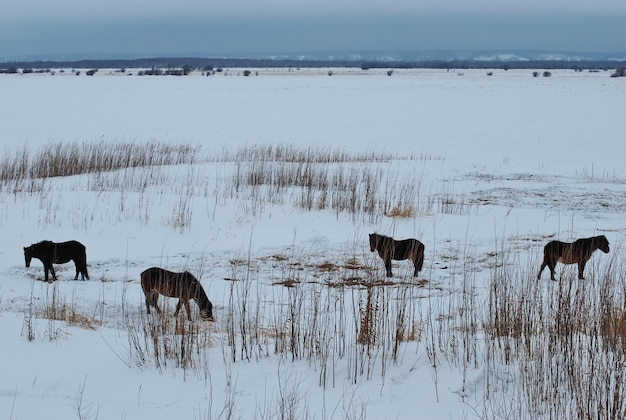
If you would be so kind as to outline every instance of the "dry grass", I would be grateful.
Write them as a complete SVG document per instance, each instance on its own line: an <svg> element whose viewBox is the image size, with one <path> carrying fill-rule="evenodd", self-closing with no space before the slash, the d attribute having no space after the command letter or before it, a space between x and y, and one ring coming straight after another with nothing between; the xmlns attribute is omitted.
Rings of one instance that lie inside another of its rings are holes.
<svg viewBox="0 0 626 420"><path fill-rule="evenodd" d="M166 198L172 212L164 217L163 224L181 232L193 228L195 201L213 200L213 217L219 202L235 199L243 212L257 218L276 205L290 205L302 211L329 211L348 214L354 218L373 222L383 217L412 218L419 214L428 214L442 207L447 213L464 214L472 208L451 191L423 194L423 165L432 160L444 160L440 155L398 155L381 152L352 152L334 148L288 145L266 146L245 146L233 152L228 150L203 152L200 147L186 144L172 145L155 142L143 144L117 142L88 143L74 142L52 142L34 151L24 148L8 152L0 159L0 191L9 191L14 194L39 194L43 197L39 207L47 209L39 223L43 229L49 225L58 227L65 222L57 215L63 212L63 202L54 193L51 179L86 174L90 177L74 178L71 190L87 190L101 198L101 193L119 194L119 215L102 214L87 201L77 210L72 229L88 229L95 219L116 217L120 221L137 221L146 225L150 220L154 194ZM199 163L222 168L226 175L208 180L197 168ZM416 162L421 165L404 165L411 170L401 170L388 164L395 161Z"/></svg>
<svg viewBox="0 0 626 420"><path fill-rule="evenodd" d="M70 176L82 174L109 172L120 169L169 165L190 164L195 162L195 156L199 149L186 145L174 145L155 142L143 144L129 143L81 143L53 142L41 147L37 152L31 152L25 147L11 155L7 153L0 163L0 181L4 182L18 179L35 178L41 179L64 176Z"/></svg>
<svg viewBox="0 0 626 420"><path fill-rule="evenodd" d="M448 291L426 279L396 280L378 278L374 269L354 257L342 262L323 261L318 263L278 254L258 259L252 255L231 259L224 314L215 324L189 323L165 310L163 316L147 316L142 312L124 311L124 326L129 339L130 365L154 364L158 370L173 365L199 377L209 378L208 351L221 340L229 363L273 357L290 361L306 360L316 367L321 387L337 384L336 363L343 361L347 380L355 384L360 378L384 377L389 365L402 362L402 343L421 345L432 370L433 387L438 394L438 371L443 363L462 373L463 390L459 393L466 404L465 391L473 371L485 376L473 391L480 403L473 407L481 418L502 418L502 412L513 418L626 418L626 270L614 261L605 266L588 266L587 280L581 281L565 273L559 282L535 281L537 266L516 260L517 249L505 248L482 255L461 255L463 251L438 257L449 261L459 269L449 271ZM93 191L121 191L119 220L147 220L146 211L138 216L124 195L128 191L144 192L157 187L155 194L174 194L171 216L164 222L176 230L191 227L193 199L206 193L205 178L190 169L184 177L169 176L154 167L215 161L231 169L214 188L215 201L235 198L245 203L244 212L261 213L265 206L290 204L303 211L324 210L347 213L371 222L380 217L411 218L423 213L468 214L474 207L448 185L437 193L424 194L419 174L394 172L388 163L399 158L388 154L352 154L337 150L288 146L248 147L207 157L190 147L94 146L60 143L50 145L33 154L25 148L0 159L0 185L12 194L40 192L47 219L40 221L41 227L58 226L61 210L50 200L52 177L91 173L88 183ZM89 329L98 328L102 321L63 299L55 285L42 306L32 300L25 321L29 339L35 339L34 321L38 318L50 320L48 335L51 339L60 335L55 320ZM262 264L270 264L279 278L269 292L258 279ZM489 278L486 303L477 291L476 276L488 267ZM511 382L501 382L498 367L513 373ZM131 174L104 174L127 168L141 168ZM139 203L148 208L149 199Z"/></svg>
<svg viewBox="0 0 626 420"><path fill-rule="evenodd" d="M405 208L401 209L397 207L395 207L391 209L391 210L387 215L388 217L403 218L412 218L416 216L416 212L415 209L411 208Z"/></svg>
<svg viewBox="0 0 626 420"><path fill-rule="evenodd" d="M538 417L593 418L622 418L626 413L626 381L626 313L624 309L624 278L621 270L611 263L601 272L589 270L586 280L579 280L569 273L565 274L556 282L534 281L534 266L528 273L515 273L519 266L508 264L495 264L485 329L494 345L490 357L519 367L518 376L523 394L516 403L523 407L526 413ZM527 282L516 280L521 278L533 279Z"/></svg>

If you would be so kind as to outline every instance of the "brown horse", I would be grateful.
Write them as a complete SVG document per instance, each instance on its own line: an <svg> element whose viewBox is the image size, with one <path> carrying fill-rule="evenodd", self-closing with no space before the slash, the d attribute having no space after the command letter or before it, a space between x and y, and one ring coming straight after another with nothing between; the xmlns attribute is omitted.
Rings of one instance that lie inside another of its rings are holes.
<svg viewBox="0 0 626 420"><path fill-rule="evenodd" d="M159 294L168 297L175 297L180 298L176 307L175 316L177 316L182 305L184 304L187 312L187 317L191 322L191 313L189 304L189 300L194 299L200 309L200 315L202 319L211 321L213 320L212 309L212 305L200 283L192 274L187 271L180 273L168 271L157 267L153 267L146 270L141 273L141 283L146 301L147 313L150 314L150 306L154 306L159 314L161 311L157 303Z"/></svg>
<svg viewBox="0 0 626 420"><path fill-rule="evenodd" d="M53 264L62 264L73 260L75 264L76 274L74 280L78 279L80 273L82 280L89 279L87 268L86 249L84 245L77 241L74 240L70 241L58 243L50 241L42 241L24 248L25 264L28 269L30 265L32 258L37 258L44 264L45 281L52 283L49 279L49 271L52 275L52 279L57 280Z"/></svg>
<svg viewBox="0 0 626 420"><path fill-rule="evenodd" d="M547 265L551 273L551 280L555 280L554 275L554 271L557 261L566 264L578 264L578 278L583 280L583 272L586 264L595 250L599 249L606 253L610 251L608 239L603 235L587 238L579 239L572 243L567 243L559 241L550 241L544 248L544 257L537 279L541 279L541 273Z"/></svg>
<svg viewBox="0 0 626 420"><path fill-rule="evenodd" d="M392 277L391 260L401 260L410 259L414 265L414 276L417 277L419 272L422 268L424 259L424 252L425 246L419 241L415 239L395 240L393 238L374 233L369 235L370 248L371 252L377 251L380 257L383 259L388 277Z"/></svg>

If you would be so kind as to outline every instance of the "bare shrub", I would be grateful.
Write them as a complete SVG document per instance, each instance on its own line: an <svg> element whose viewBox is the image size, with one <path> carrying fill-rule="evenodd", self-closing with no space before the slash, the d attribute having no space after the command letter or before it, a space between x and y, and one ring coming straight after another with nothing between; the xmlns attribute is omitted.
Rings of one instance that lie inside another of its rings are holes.
<svg viewBox="0 0 626 420"><path fill-rule="evenodd" d="M585 418L620 418L626 415L626 384L626 362L624 296L624 271L609 263L608 267L592 270L584 281L576 279L574 275L564 274L558 282L538 282L534 280L534 266L523 269L518 265L503 264L494 269L489 296L489 320L486 324L486 329L494 345L490 347L490 358L518 367L517 372L521 392L516 403L521 409L521 416Z"/></svg>
<svg viewBox="0 0 626 420"><path fill-rule="evenodd" d="M0 181L18 180L28 178L49 178L61 176L69 176L90 173L108 172L126 168L186 164L194 163L198 148L187 145L174 145L155 142L142 144L128 143L102 143L57 142L44 145L37 152L33 153L24 148L15 152L13 156L5 154L0 164Z"/></svg>

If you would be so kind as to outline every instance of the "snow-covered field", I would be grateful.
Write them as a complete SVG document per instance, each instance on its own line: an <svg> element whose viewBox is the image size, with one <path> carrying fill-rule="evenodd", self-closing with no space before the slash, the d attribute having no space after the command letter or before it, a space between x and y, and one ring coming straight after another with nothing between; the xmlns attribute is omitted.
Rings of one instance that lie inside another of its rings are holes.
<svg viewBox="0 0 626 420"><path fill-rule="evenodd" d="M494 298L501 298L502 278L514 289L512 301L539 300L536 317L547 323L526 337L526 344L550 336L551 308L562 317L563 285L573 294L571 313L601 307L608 284L617 297L626 283L623 246L626 227L626 167L623 163L625 80L605 73L553 71L551 77L534 77L529 70L494 71L394 70L392 77L382 70L321 69L261 70L245 78L241 68L210 76L138 77L102 69L93 77L63 73L0 76L0 171L22 157L52 156L56 146L117 155L130 145L157 144L192 151L177 165L140 167L54 178L0 179L0 330L3 336L0 383L0 416L11 419L50 418L112 419L307 418L325 419L554 417L554 411L571 416L584 412L570 393L577 374L544 376L546 367L576 366L587 389L605 383L614 396L588 411L599 413L625 392L626 370L618 351L606 353L613 371L609 376L581 350L597 346L592 333L575 330L573 350L583 362L556 361L547 344L541 359L517 358L524 351L500 349L521 346L518 333L505 340L494 334ZM194 273L200 280L214 306L214 323L200 321L195 305L194 322L173 318L174 299L160 301L167 313L147 316L138 274L152 266ZM557 265L557 282L551 282L547 271L536 281L544 244L551 239L567 240L605 234L612 246L608 255L596 251L585 271L586 280L576 280L576 267ZM78 240L86 245L91 281L74 281L73 263L57 265L58 282L47 284L39 260L25 268L22 247L44 240ZM415 279L408 261L393 262L394 278L386 279L382 260L369 250L368 235L373 231L399 238L417 238L427 246L424 269ZM553 409L534 402L533 393L543 395ZM276 181L292 173L297 181ZM528 289L532 295L514 295Z"/></svg>

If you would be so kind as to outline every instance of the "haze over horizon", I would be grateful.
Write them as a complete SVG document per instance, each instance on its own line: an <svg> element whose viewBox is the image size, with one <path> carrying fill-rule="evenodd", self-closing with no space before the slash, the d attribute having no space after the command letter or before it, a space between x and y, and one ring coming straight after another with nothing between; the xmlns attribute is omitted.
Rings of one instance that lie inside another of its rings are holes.
<svg viewBox="0 0 626 420"><path fill-rule="evenodd" d="M197 55L227 55L317 53L331 51L388 50L398 51L451 50L510 50L567 51L593 53L626 53L626 37L622 36L626 23L626 1L602 0L596 2L556 0L549 2L535 0L505 4L496 0L479 0L469 4L460 0L411 2L406 0L381 0L332 2L328 0L258 0L239 0L221 3L209 3L198 0L133 0L129 3L113 0L109 2L86 2L78 0L62 0L51 2L40 0L9 0L0 16L0 60L20 58L45 59L64 56L98 57L102 56Z"/></svg>

